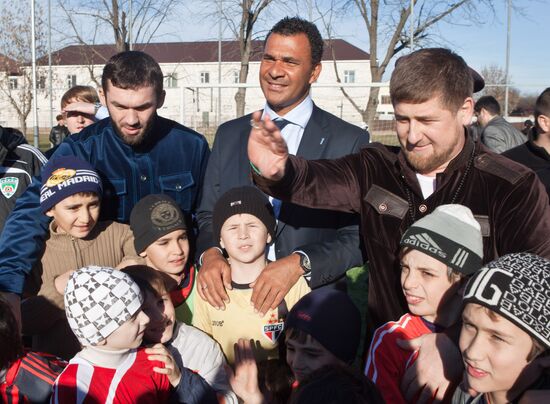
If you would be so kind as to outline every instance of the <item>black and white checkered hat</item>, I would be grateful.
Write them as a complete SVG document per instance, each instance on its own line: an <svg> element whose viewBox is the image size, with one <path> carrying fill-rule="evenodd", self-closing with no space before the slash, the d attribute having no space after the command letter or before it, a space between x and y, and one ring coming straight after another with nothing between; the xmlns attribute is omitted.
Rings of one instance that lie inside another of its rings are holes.
<svg viewBox="0 0 550 404"><path fill-rule="evenodd" d="M72 274L66 287L64 296L65 310L70 327L82 345L95 345L110 335L120 326L132 317L141 307L143 303L143 298L138 285L127 274L112 268L95 266L85 266Z"/></svg>
<svg viewBox="0 0 550 404"><path fill-rule="evenodd" d="M465 290L463 302L482 305L501 315L522 329L532 337L538 340L546 349L550 349L550 260L528 253L512 253L501 257L489 263L473 276L469 281Z"/></svg>

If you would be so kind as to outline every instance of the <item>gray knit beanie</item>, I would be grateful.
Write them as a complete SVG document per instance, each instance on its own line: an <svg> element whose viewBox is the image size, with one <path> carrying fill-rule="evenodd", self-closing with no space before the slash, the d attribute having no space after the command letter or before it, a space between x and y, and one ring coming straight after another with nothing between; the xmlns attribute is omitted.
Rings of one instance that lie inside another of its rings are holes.
<svg viewBox="0 0 550 404"><path fill-rule="evenodd" d="M481 268L483 255L483 245L480 225L475 219L470 209L462 205L454 204L440 205L430 214L415 222L404 234L401 239L400 246L418 250L444 263L455 271L466 275L470 275Z"/></svg>
<svg viewBox="0 0 550 404"><path fill-rule="evenodd" d="M145 250L150 245L160 238L176 230L187 230L186 218L175 200L167 195L161 194L151 194L142 198L133 208L130 215L130 226L134 236L134 245L137 253L139 254Z"/></svg>

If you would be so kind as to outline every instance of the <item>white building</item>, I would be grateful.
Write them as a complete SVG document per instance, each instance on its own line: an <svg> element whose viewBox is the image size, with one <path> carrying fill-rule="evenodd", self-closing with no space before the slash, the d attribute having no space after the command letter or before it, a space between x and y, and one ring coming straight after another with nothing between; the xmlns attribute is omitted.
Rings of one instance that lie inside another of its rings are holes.
<svg viewBox="0 0 550 404"><path fill-rule="evenodd" d="M236 107L234 98L237 88L240 66L239 47L237 41L222 41L221 63L218 63L218 41L187 42L136 44L133 49L145 51L159 62L165 76L166 101L159 114L204 132L212 132L218 124L236 117ZM322 108L354 124L364 126L361 116L338 88L333 86L337 83L335 68L336 64L341 82L357 104L364 108L368 99L370 79L369 54L343 40L333 40L334 60L328 42L322 60L323 69L319 79L312 91L314 101ZM53 111L50 111L50 103L47 93L47 67L41 67L39 74L40 89L38 97L39 127L45 130L49 127L50 117L59 113L60 99L66 90L75 85L88 85L99 87L103 65L116 51L113 45L79 46L75 45L63 48L52 55L53 65ZM254 40L248 77L245 112L249 112L261 108L265 102L258 83L258 74L263 42ZM0 94L0 125L19 127L17 114L5 99ZM389 91L387 86L383 86L380 95L380 118L388 117L392 112L391 105L387 105ZM28 128L33 126L32 112L27 118Z"/></svg>

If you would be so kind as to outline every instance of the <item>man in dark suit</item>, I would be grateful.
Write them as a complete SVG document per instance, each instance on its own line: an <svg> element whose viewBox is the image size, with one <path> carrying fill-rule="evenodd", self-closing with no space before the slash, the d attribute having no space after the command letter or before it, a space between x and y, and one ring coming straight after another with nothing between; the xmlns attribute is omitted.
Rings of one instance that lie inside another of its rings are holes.
<svg viewBox="0 0 550 404"><path fill-rule="evenodd" d="M323 51L323 39L314 24L298 18L285 18L276 24L268 34L260 67L260 84L267 101L263 113L276 121L288 143L290 152L308 159L338 158L357 151L370 140L367 132L336 117L315 106L309 94L311 84L316 81L321 71L321 59ZM263 314L270 308L275 309L300 276L306 276L313 288L332 282L343 276L346 270L363 263L358 227L358 218L351 214L305 208L271 199L278 221L276 237L267 257L272 260L254 284L252 301L259 313ZM197 214L199 224L198 255L202 262L197 281L200 296L215 307L223 308L228 298L224 288L231 288L230 268L212 236L212 209L219 196L232 187L252 184L247 149L251 116L248 115L222 124L218 129L206 173L201 202Z"/></svg>

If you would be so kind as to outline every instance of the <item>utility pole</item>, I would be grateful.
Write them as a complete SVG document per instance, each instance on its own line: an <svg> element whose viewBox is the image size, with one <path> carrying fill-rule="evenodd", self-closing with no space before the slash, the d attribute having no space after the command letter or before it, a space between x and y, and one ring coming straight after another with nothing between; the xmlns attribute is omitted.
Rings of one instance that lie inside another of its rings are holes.
<svg viewBox="0 0 550 404"><path fill-rule="evenodd" d="M49 96L50 124L50 128L53 127L53 100L52 67L51 42L51 0L48 0L48 66Z"/></svg>
<svg viewBox="0 0 550 404"><path fill-rule="evenodd" d="M509 75L510 53L510 49L511 27L511 0L507 0L507 32L506 53L506 57L505 80L505 97L504 116L507 117L509 113L508 109L509 89Z"/></svg>
<svg viewBox="0 0 550 404"><path fill-rule="evenodd" d="M33 105L34 127L34 145L37 149L39 146L39 136L38 121L37 98L36 68L36 40L35 35L35 0L31 0L31 41L32 63L32 76L33 98Z"/></svg>
<svg viewBox="0 0 550 404"><path fill-rule="evenodd" d="M222 59L222 6L222 0L219 0L218 3L219 14L218 33L218 85L219 83L218 92L217 119L217 125L219 126L221 123L221 108L222 104L221 99L221 83L222 75L221 71Z"/></svg>

